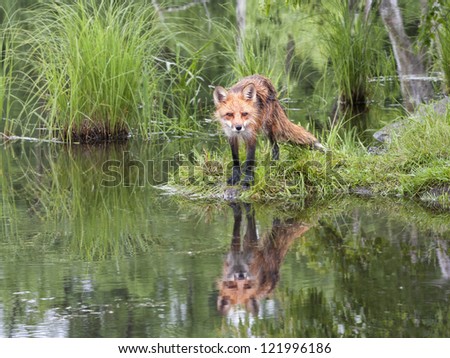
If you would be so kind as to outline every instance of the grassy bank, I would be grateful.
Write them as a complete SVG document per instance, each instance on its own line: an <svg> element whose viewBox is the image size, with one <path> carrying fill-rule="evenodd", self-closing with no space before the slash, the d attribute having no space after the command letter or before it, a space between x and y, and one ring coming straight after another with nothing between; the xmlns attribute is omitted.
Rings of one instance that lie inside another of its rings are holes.
<svg viewBox="0 0 450 358"><path fill-rule="evenodd" d="M361 144L351 132L335 128L322 136L322 141L329 150L324 153L283 145L279 162L271 162L269 145L264 141L259 142L258 162L255 174L255 185L249 190L242 192L238 186L236 191L231 191L225 184L231 168L229 149L225 143L221 152L210 152L196 153L194 163L186 161L173 176L170 184L186 195L207 198L238 198L255 201L285 200L290 201L312 198L328 198L336 194L351 193L366 195L401 196L420 198L432 203L449 205L450 169L450 120L449 105L444 103L445 110L441 113L437 113L433 105L423 106L416 115L407 118L397 134L392 134L390 143L374 148L368 148ZM243 160L246 153L241 152Z"/></svg>

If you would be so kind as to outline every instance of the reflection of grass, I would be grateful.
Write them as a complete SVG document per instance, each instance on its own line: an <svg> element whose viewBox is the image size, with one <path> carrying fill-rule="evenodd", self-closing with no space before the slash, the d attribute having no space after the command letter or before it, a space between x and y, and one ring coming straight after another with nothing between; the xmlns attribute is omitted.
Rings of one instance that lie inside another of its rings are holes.
<svg viewBox="0 0 450 358"><path fill-rule="evenodd" d="M149 226L149 219L157 208L157 202L151 198L151 193L143 188L128 187L123 184L113 188L100 186L104 176L102 169L103 162L109 159L122 160L122 152L113 148L91 148L77 147L65 149L48 147L50 148L37 148L34 155L28 156L29 162L16 169L11 162L6 164L4 177L19 177L22 171L22 178L17 182L2 180L3 203L7 205L10 225L5 225L5 229L16 228L13 237L19 241L28 239L18 224L17 212L22 212L11 201L18 194L28 201L28 213L33 215L41 233L36 235L33 242L35 248L41 244L44 250L50 246L63 247L67 250L68 255L81 256L87 259L99 259L111 256L131 255L149 250L155 242ZM148 202L137 199L145 192L149 197ZM6 148L8 156L12 155L12 148Z"/></svg>

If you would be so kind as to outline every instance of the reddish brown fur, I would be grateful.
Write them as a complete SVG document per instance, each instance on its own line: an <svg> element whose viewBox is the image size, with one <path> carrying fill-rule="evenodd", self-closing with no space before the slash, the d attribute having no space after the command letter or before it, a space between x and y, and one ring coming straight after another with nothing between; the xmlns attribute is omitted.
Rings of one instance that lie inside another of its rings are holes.
<svg viewBox="0 0 450 358"><path fill-rule="evenodd" d="M277 98L276 90L270 80L260 75L255 75L244 78L235 85L231 87L222 101L216 101L216 117L221 121L227 112L236 113L242 111L248 112L254 122L249 129L253 133L249 139L251 141L255 140L258 131L261 130L270 138L273 134L275 140L301 145L308 145L312 146L319 141L310 133L302 127L291 122L287 117L285 112ZM256 90L256 102L245 98L244 90L248 85L253 85Z"/></svg>

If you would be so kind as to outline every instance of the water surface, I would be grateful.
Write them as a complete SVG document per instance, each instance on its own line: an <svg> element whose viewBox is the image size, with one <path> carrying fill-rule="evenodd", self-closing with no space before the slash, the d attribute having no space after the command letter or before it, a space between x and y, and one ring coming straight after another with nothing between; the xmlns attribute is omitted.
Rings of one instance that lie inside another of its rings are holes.
<svg viewBox="0 0 450 358"><path fill-rule="evenodd" d="M0 337L397 337L448 337L450 278L449 240L450 214L429 211L410 201L349 197L322 202L259 205L212 203L176 199L155 186L166 183L179 160L189 160L190 153L219 146L221 151L229 150L224 140L215 138L212 143L206 140L218 130L213 124L202 138L153 138L148 142L133 140L126 144L90 147L57 145L42 143L2 143L0 154L1 229L0 234ZM289 89L280 80L279 91L291 119L305 125L309 120L319 127L327 123L336 94L331 83L318 82L322 75L298 58L294 58L292 75L301 80ZM222 18L234 22L235 10L215 1L175 15L185 19L189 30L182 37L189 37L193 27L204 28L208 38L208 19ZM368 111L353 119L360 138L370 143L372 131L397 118L396 110L371 103ZM212 104L211 86L224 83L212 83L224 73L223 62L217 55L209 58L204 75L202 102ZM27 0L20 2L6 1L4 6L10 10L35 3ZM205 45L200 35L189 40L194 49ZM211 44L210 52L214 54L224 50L219 44ZM386 92L395 97L398 90L386 83ZM13 105L11 119L20 116Z"/></svg>
<svg viewBox="0 0 450 358"><path fill-rule="evenodd" d="M353 197L293 206L203 203L186 200L181 201L154 187L165 175L162 163L203 144L186 139L171 142L145 143L136 141L117 147L71 147L30 143L14 143L1 146L0 321L0 337L408 337L448 337L450 279L449 238L450 218L448 213L432 213L413 202ZM116 160L123 177L119 186L101 186L105 176L103 162Z"/></svg>

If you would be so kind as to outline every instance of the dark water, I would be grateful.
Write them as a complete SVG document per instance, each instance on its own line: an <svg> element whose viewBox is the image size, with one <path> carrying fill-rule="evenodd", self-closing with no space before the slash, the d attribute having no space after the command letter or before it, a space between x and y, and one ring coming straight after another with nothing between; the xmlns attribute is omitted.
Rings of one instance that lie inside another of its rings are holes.
<svg viewBox="0 0 450 358"><path fill-rule="evenodd" d="M432 213L414 203L388 199L344 198L287 208L279 205L213 204L177 200L151 185L164 180L162 161L201 145L186 138L171 142L151 143L133 142L122 147L94 148L60 146L30 143L7 144L0 148L1 167L0 298L0 337L295 337L449 337L449 319L450 268L449 249L450 214ZM121 185L101 186L106 176L101 164L108 160L116 160L123 175ZM149 170L149 158L158 158Z"/></svg>

